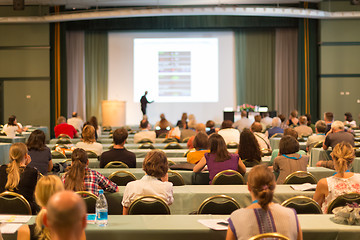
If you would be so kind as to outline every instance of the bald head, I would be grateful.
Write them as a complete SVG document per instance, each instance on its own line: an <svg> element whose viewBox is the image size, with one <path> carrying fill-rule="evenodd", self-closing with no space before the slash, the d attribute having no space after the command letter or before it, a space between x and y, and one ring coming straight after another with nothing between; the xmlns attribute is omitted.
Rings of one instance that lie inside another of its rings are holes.
<svg viewBox="0 0 360 240"><path fill-rule="evenodd" d="M80 196L75 193L71 191L63 191L53 195L49 200L47 204L47 208L46 221L44 221L48 227L55 235L60 236L60 239L67 235L81 235L86 226L86 206L84 200Z"/></svg>

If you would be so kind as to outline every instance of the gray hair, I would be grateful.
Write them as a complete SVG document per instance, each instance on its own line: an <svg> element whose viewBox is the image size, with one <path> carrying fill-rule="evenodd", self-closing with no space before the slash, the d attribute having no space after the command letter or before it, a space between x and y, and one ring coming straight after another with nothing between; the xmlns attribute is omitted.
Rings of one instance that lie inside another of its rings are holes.
<svg viewBox="0 0 360 240"><path fill-rule="evenodd" d="M272 120L272 127L280 127L281 123L281 119L278 117L274 117Z"/></svg>
<svg viewBox="0 0 360 240"><path fill-rule="evenodd" d="M339 121L334 121L331 126L332 129L337 130L344 130L344 126L343 122Z"/></svg>

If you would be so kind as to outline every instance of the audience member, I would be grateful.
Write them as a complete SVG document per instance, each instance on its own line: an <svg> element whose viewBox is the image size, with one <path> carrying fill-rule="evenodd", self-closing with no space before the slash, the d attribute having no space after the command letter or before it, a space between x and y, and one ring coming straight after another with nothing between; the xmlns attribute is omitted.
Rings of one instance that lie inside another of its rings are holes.
<svg viewBox="0 0 360 240"><path fill-rule="evenodd" d="M324 120L327 126L325 134L326 132L326 134L331 130L331 126L334 120L334 117L332 112L325 112L324 115Z"/></svg>
<svg viewBox="0 0 360 240"><path fill-rule="evenodd" d="M177 126L181 129L188 129L188 125L187 118L188 118L187 113L183 113L181 118L182 119L178 121L176 125Z"/></svg>
<svg viewBox="0 0 360 240"><path fill-rule="evenodd" d="M164 114L162 113L160 116L160 121L157 122L154 127L155 128L156 136L157 137L158 137L162 134L166 134L170 131L171 127L171 123L167 121Z"/></svg>
<svg viewBox="0 0 360 240"><path fill-rule="evenodd" d="M167 138L173 138L177 140L179 143L181 135L181 131L179 127L180 126L175 126L177 127L172 128L168 133L166 137Z"/></svg>
<svg viewBox="0 0 360 240"><path fill-rule="evenodd" d="M211 120L208 120L206 123L206 131L207 135L211 135L211 134L216 132L215 126L215 122Z"/></svg>
<svg viewBox="0 0 360 240"><path fill-rule="evenodd" d="M354 136L350 133L343 131L345 130L343 122L339 121L334 121L331 126L331 130L326 134L325 140L323 144L323 149L326 150L327 150L330 145L333 149L338 143L342 142L346 142L353 146L354 146Z"/></svg>
<svg viewBox="0 0 360 240"><path fill-rule="evenodd" d="M96 136L96 139L101 136L101 127L99 126L97 118L94 116L93 116L89 119L89 123L95 128L97 138Z"/></svg>
<svg viewBox="0 0 360 240"><path fill-rule="evenodd" d="M240 138L240 134L239 130L232 128L233 122L230 120L224 120L221 125L221 130L218 131L218 134L224 138L225 144L234 143L238 143Z"/></svg>
<svg viewBox="0 0 360 240"><path fill-rule="evenodd" d="M84 121L79 117L78 116L77 112L73 112L72 115L72 117L67 120L67 122L70 126L71 124L80 134L82 131L82 126L83 128Z"/></svg>
<svg viewBox="0 0 360 240"><path fill-rule="evenodd" d="M16 116L15 115L11 115L8 120L8 123L4 125L3 130L3 132L5 132L7 136L8 137L13 138L15 137L17 133L22 133L24 129L23 128L21 124L17 122Z"/></svg>
<svg viewBox="0 0 360 240"><path fill-rule="evenodd" d="M262 119L261 115L258 115L254 116L254 122L256 122L261 123L261 119Z"/></svg>
<svg viewBox="0 0 360 240"><path fill-rule="evenodd" d="M325 122L326 121L320 120L316 122L315 127L316 134L309 136L306 144L306 148L309 153L314 145L320 142L324 142L325 138L326 125Z"/></svg>
<svg viewBox="0 0 360 240"><path fill-rule="evenodd" d="M261 158L262 154L257 140L252 132L248 129L244 129L240 135L240 140L238 148L238 152L239 156L242 160L244 163L246 167L252 167L257 165L261 163Z"/></svg>
<svg viewBox="0 0 360 240"><path fill-rule="evenodd" d="M250 129L251 125L251 124L255 121L248 118L247 117L247 113L244 109L242 112L241 110L241 119L240 119L233 124L233 126L234 128L239 130L240 132L243 131L244 128Z"/></svg>
<svg viewBox="0 0 360 240"><path fill-rule="evenodd" d="M100 156L103 150L103 145L95 141L95 128L91 125L87 125L83 128L82 135L82 141L76 143L76 147L84 149L86 151L91 151L95 152L97 156Z"/></svg>
<svg viewBox="0 0 360 240"><path fill-rule="evenodd" d="M294 110L290 113L289 120L287 121L287 125L291 127L294 127L299 125L299 121L297 117L298 115L298 111Z"/></svg>
<svg viewBox="0 0 360 240"><path fill-rule="evenodd" d="M272 202L276 185L273 173L263 165L260 165L253 168L248 175L248 187L253 203L248 207L239 209L233 212L228 220L229 224L227 232L226 240L245 239L249 239L254 236L260 234L276 232L281 234L292 240L302 240L302 233L295 209L288 208Z"/></svg>
<svg viewBox="0 0 360 240"><path fill-rule="evenodd" d="M187 155L187 162L194 164L198 163L204 156L204 154L210 152L208 149L208 137L206 133L202 131L201 131L196 134L196 135L193 142L193 146L195 149L195 151L189 152Z"/></svg>
<svg viewBox="0 0 360 240"><path fill-rule="evenodd" d="M73 126L66 123L66 121L65 117L61 116L60 116L57 121L57 124L54 129L56 139L59 135L64 134L68 135L70 138L74 138L74 137L78 138L79 136L76 130Z"/></svg>
<svg viewBox="0 0 360 240"><path fill-rule="evenodd" d="M197 123L199 124L196 124L195 130L195 134L199 133L200 132L204 132L205 134L206 129L205 124L201 123ZM196 135L194 135L190 137L187 143L188 150L189 149L190 149L194 148L193 143L195 136Z"/></svg>
<svg viewBox="0 0 360 240"><path fill-rule="evenodd" d="M265 113L263 113L263 117L260 122L264 127L263 129L264 131L269 128L271 127L272 123L272 119L273 118L269 117L269 113L267 112Z"/></svg>
<svg viewBox="0 0 360 240"><path fill-rule="evenodd" d="M334 147L331 154L334 165L336 172L336 174L330 177L321 179L318 183L316 189L313 199L322 207L323 213L327 213L327 209L330 203L336 198L341 195L348 193L360 193L360 174L354 173L348 171L355 157L354 150L351 144L345 142L341 142Z"/></svg>
<svg viewBox="0 0 360 240"><path fill-rule="evenodd" d="M309 136L313 134L313 129L312 131L311 127L307 126L307 120L306 116L301 116L299 119L299 124L301 124L293 129L297 132L300 137L306 136Z"/></svg>
<svg viewBox="0 0 360 240"><path fill-rule="evenodd" d="M35 239L46 240L51 240L49 229L46 227L44 227L43 219L46 211L46 206L48 201L50 197L56 193L64 190L63 184L59 177L55 175L51 175L47 176L41 177L36 185L35 192L35 199L37 204L42 208L36 217L35 224L27 225L26 224L20 227L18 231L17 238L19 240L31 240Z"/></svg>
<svg viewBox="0 0 360 240"><path fill-rule="evenodd" d="M194 114L190 114L188 118L189 119L188 126L189 129L195 129L195 128L197 124L196 118L195 118Z"/></svg>
<svg viewBox="0 0 360 240"><path fill-rule="evenodd" d="M148 121L146 120L142 120L140 123L140 127L141 131L135 134L134 135L134 143L138 143L142 141L144 139L148 139L153 143L155 143L156 135L155 131L150 131L150 126Z"/></svg>
<svg viewBox="0 0 360 240"><path fill-rule="evenodd" d="M315 124L313 124L311 120L312 118L311 119L311 114L307 114L303 115L306 116L307 120L307 126L308 126L313 130L311 131L315 132Z"/></svg>
<svg viewBox="0 0 360 240"><path fill-rule="evenodd" d="M268 149L271 150L270 142L268 138L267 138L265 134L261 133L262 129L262 127L260 123L256 122L254 122L251 127L251 130L254 134L259 144L260 148L260 150L264 150Z"/></svg>
<svg viewBox="0 0 360 240"><path fill-rule="evenodd" d="M242 174L245 174L246 168L244 164L237 154L232 154L228 152L225 142L222 136L219 134L213 133L209 138L210 153L205 153L204 157L197 163L193 169L194 172L198 172L202 171L205 166L207 165L209 173L210 185L216 174L222 171L227 170L233 170L238 171Z"/></svg>
<svg viewBox="0 0 360 240"><path fill-rule="evenodd" d="M281 114L277 116L280 118L281 122L280 127L283 129L285 129L289 127L286 122L286 120L285 122L286 118L285 115Z"/></svg>
<svg viewBox="0 0 360 240"><path fill-rule="evenodd" d="M146 174L139 180L129 182L125 188L122 201L123 209L123 215L127 215L130 204L138 197L145 195L154 195L162 198L168 205L172 204L174 200L173 195L173 184L170 182L168 182L168 161L166 156L164 152L160 150L153 150L148 152L143 162L143 169Z"/></svg>
<svg viewBox="0 0 360 240"><path fill-rule="evenodd" d="M116 129L113 133L113 137L114 145L112 149L108 151L102 153L101 157L100 158L100 168L104 168L107 164L113 161L120 161L128 165L129 168L135 168L136 166L136 157L134 153L127 150L124 146L126 142L126 140L128 136L128 131L124 128L119 128L121 129Z"/></svg>
<svg viewBox="0 0 360 240"><path fill-rule="evenodd" d="M74 240L85 239L85 229L87 224L86 207L85 201L77 194L73 192L69 191L63 191L57 193L50 198L46 207L47 210L44 217L44 225L50 230L51 240Z"/></svg>
<svg viewBox="0 0 360 240"><path fill-rule="evenodd" d="M265 136L269 138L270 138L275 134L280 133L278 134L283 134L284 130L284 129L280 127L281 123L281 119L278 117L274 117L272 120L271 126L273 126L265 132Z"/></svg>
<svg viewBox="0 0 360 240"><path fill-rule="evenodd" d="M31 157L31 161L28 166L31 167L36 168L41 174L45 175L52 170L53 166L52 157L50 149L45 145L45 137L46 139L44 132L40 130L34 130L29 137L27 143L28 153Z"/></svg>
<svg viewBox="0 0 360 240"><path fill-rule="evenodd" d="M344 125L349 127L351 128L355 128L357 127L355 119L354 121L352 115L350 112L347 112L344 114L345 118Z"/></svg>
<svg viewBox="0 0 360 240"><path fill-rule="evenodd" d="M288 135L282 137L279 144L279 156L275 158L273 165L273 171L279 173L277 180L277 184L283 184L287 176L292 173L298 171L307 171L307 166L309 159L308 155L301 155L297 153L299 150L299 142L293 137Z"/></svg>
<svg viewBox="0 0 360 240"><path fill-rule="evenodd" d="M28 154L27 146L23 143L15 143L11 145L9 152L10 163L6 165L2 165L0 168L0 192L8 191L12 191L20 194L24 196L29 203L33 214L37 214L38 208L34 200L34 192L38 177L38 171L34 168L27 166L31 162L31 158Z"/></svg>
<svg viewBox="0 0 360 240"><path fill-rule="evenodd" d="M117 192L118 188L116 184L112 182L98 172L88 168L88 158L86 152L82 149L78 148L73 151L71 156L72 160L72 163L67 172L62 176L62 180L64 184L65 189L75 191L87 191L92 193L98 196L98 189L100 188L105 191L112 192Z"/></svg>

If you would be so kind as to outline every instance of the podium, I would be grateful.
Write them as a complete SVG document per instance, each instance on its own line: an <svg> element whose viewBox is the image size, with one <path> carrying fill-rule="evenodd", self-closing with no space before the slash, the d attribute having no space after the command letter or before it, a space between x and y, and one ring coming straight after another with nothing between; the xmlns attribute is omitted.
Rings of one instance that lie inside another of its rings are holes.
<svg viewBox="0 0 360 240"><path fill-rule="evenodd" d="M110 100L103 100L102 103L102 125L104 126L117 127L121 127L126 125L126 102L124 101Z"/></svg>

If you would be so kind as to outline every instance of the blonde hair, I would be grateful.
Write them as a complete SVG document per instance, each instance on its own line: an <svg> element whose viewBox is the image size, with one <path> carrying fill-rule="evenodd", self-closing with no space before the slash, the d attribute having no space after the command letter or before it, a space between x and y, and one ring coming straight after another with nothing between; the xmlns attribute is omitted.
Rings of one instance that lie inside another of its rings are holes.
<svg viewBox="0 0 360 240"><path fill-rule="evenodd" d="M96 141L95 138L95 128L91 125L86 125L83 129L82 135L84 143L85 142L92 143Z"/></svg>
<svg viewBox="0 0 360 240"><path fill-rule="evenodd" d="M64 187L62 182L59 177L58 177L54 175L48 175L50 176L45 176L40 178L36 186L35 191L35 197L36 203L43 209L41 209L36 218L35 230L35 234L39 236L39 239L44 240L49 240L50 238L50 233L48 229L49 228L44 227L43 219L45 212L46 211L42 208L48 204L47 203L51 196L58 192L63 191Z"/></svg>
<svg viewBox="0 0 360 240"><path fill-rule="evenodd" d="M333 158L336 169L341 176L343 176L345 171L347 170L353 161L355 157L355 153L353 148L349 143L345 142L341 142L336 145L333 150L331 154L332 158Z"/></svg>
<svg viewBox="0 0 360 240"><path fill-rule="evenodd" d="M8 165L6 170L8 175L7 180L5 187L5 189L12 191L18 186L20 179L20 175L23 170L24 169L20 168L20 164L23 162L26 155L28 153L26 145L23 143L15 143L11 145L9 152L10 163Z"/></svg>

